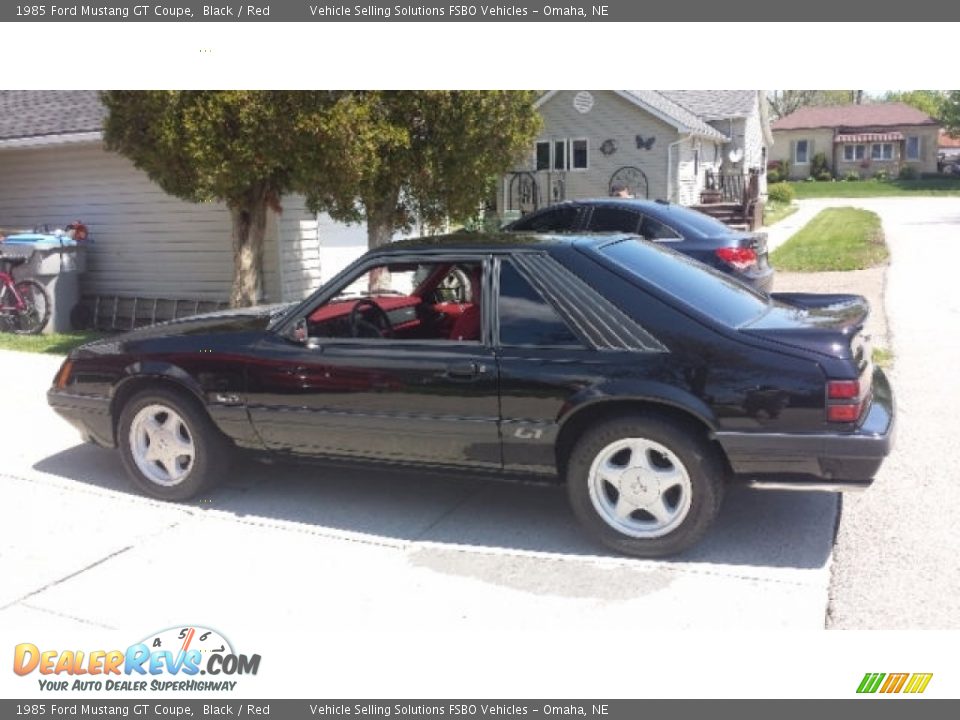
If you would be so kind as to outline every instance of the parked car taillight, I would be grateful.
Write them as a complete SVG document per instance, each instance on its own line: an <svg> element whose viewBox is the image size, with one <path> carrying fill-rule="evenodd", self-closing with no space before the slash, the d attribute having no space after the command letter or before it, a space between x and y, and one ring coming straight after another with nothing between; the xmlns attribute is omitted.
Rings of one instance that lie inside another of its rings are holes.
<svg viewBox="0 0 960 720"><path fill-rule="evenodd" d="M864 400L861 396L861 389L859 380L832 380L827 382L827 421L832 422L852 423L857 421L863 409Z"/></svg>
<svg viewBox="0 0 960 720"><path fill-rule="evenodd" d="M61 390L66 388L72 371L73 361L69 359L64 361L55 378L54 384L55 388Z"/></svg>
<svg viewBox="0 0 960 720"><path fill-rule="evenodd" d="M836 380L828 382L828 398L833 399L850 399L859 397L860 391L860 384L858 380Z"/></svg>
<svg viewBox="0 0 960 720"><path fill-rule="evenodd" d="M757 262L757 255L754 249L742 247L724 247L716 250L716 255L722 260L733 267L739 270L744 270L756 264Z"/></svg>

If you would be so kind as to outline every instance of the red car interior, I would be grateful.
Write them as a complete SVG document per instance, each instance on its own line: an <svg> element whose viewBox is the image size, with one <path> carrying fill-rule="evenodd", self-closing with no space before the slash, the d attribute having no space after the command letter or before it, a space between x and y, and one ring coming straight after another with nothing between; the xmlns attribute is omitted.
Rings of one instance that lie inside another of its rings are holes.
<svg viewBox="0 0 960 720"><path fill-rule="evenodd" d="M479 302L455 302L444 300L429 305L433 319L431 336L459 341L479 341L481 332L481 311ZM387 314L405 308L419 306L436 291L439 284L450 271L453 265L439 265L409 296L375 295L368 297ZM330 302L314 310L309 317L309 323L322 324L348 318L356 304L365 298L352 299ZM416 335L415 331L423 325L419 311L417 318L392 325L393 335ZM469 268L470 298L480 298L482 290L482 271L480 267Z"/></svg>

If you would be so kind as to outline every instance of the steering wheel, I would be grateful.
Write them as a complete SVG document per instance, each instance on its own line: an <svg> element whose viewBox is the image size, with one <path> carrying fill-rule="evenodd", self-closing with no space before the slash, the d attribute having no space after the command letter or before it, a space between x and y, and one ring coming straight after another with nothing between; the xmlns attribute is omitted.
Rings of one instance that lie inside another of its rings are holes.
<svg viewBox="0 0 960 720"><path fill-rule="evenodd" d="M369 298L364 298L355 303L349 317L350 332L352 337L391 337L393 333L393 328L388 315L375 301ZM368 310L372 311L373 319L369 321L363 314Z"/></svg>

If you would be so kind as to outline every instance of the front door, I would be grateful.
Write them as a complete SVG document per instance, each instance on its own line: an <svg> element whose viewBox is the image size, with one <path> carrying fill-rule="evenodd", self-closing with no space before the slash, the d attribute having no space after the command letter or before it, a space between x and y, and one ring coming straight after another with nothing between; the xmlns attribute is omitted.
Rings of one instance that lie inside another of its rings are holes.
<svg viewBox="0 0 960 720"><path fill-rule="evenodd" d="M363 266L338 292L306 313L309 341L304 345L276 334L263 341L259 362L249 365L247 401L251 419L265 444L272 449L313 455L500 468L501 462L497 363L487 338L486 304L483 299L483 261L467 259L427 263L395 262Z"/></svg>

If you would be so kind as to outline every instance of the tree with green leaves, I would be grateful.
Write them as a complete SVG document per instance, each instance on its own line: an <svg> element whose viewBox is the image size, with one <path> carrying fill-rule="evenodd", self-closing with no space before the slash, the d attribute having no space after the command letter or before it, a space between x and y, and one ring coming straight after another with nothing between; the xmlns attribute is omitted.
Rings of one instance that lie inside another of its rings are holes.
<svg viewBox="0 0 960 720"><path fill-rule="evenodd" d="M916 108L930 116L939 119L946 94L942 91L936 90L900 90L898 91L888 91L880 98L884 102L901 102Z"/></svg>
<svg viewBox="0 0 960 720"><path fill-rule="evenodd" d="M335 176L317 170L302 178L309 205L315 210L328 212L334 219L349 222L367 221L368 246L372 249L389 242L396 231L409 230L416 221L435 227L450 219L458 221L475 216L480 203L488 197L497 177L506 171L528 152L542 124L534 105L537 95L534 91L358 91L350 94L371 126L364 136L371 144L367 146L353 145L352 153L363 160L361 173Z"/></svg>
<svg viewBox="0 0 960 720"><path fill-rule="evenodd" d="M939 118L943 124L947 133L954 137L960 137L960 90L951 90L946 92L942 104Z"/></svg>
<svg viewBox="0 0 960 720"><path fill-rule="evenodd" d="M378 158L364 153L375 150L374 139L364 135L374 130L365 105L347 93L327 91L109 91L101 94L108 111L104 132L106 148L122 153L170 195L192 202L223 201L231 215L234 277L229 303L235 307L255 304L262 300L264 236L269 209L280 210L280 196L295 189L301 176L319 177L328 176L353 185L361 181L365 166Z"/></svg>
<svg viewBox="0 0 960 720"><path fill-rule="evenodd" d="M803 107L812 106L839 105L848 104L862 104L865 93L861 90L774 90L768 92L767 96L772 116L775 119L788 115Z"/></svg>

